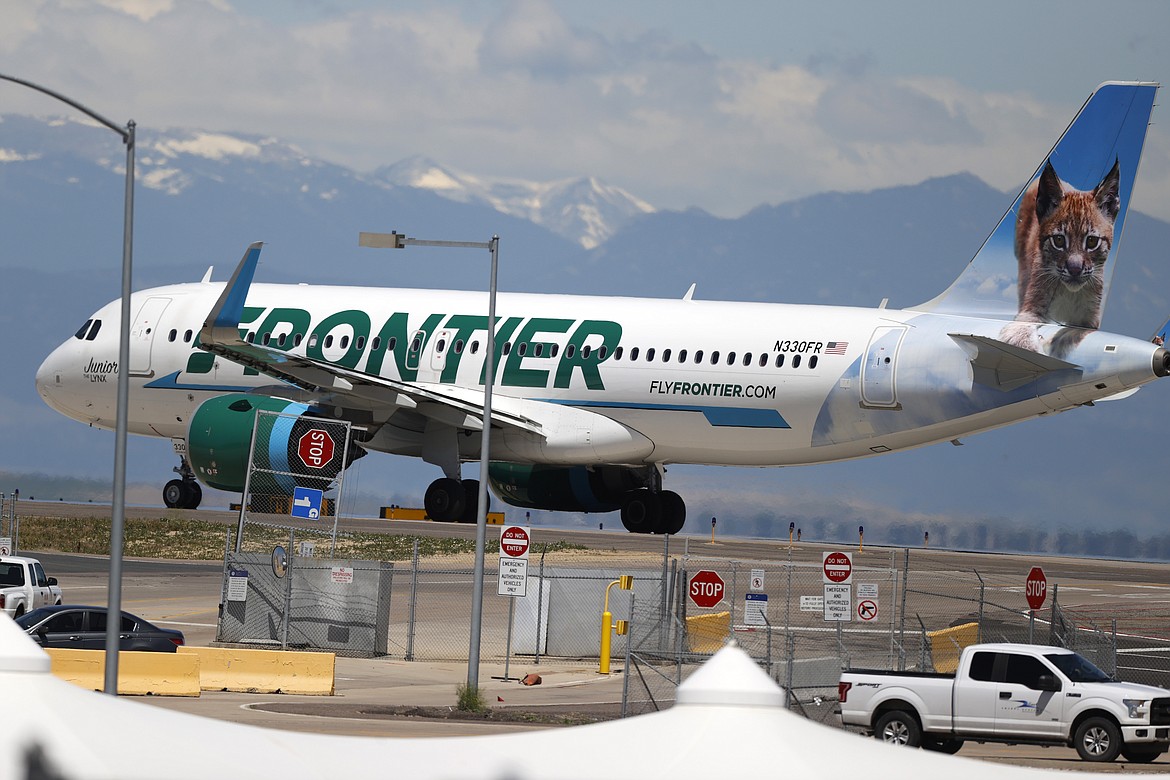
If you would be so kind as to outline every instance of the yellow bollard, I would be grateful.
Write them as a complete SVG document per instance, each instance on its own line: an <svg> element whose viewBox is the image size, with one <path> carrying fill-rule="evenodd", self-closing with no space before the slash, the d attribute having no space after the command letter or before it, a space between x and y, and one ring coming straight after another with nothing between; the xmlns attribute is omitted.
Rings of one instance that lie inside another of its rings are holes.
<svg viewBox="0 0 1170 780"><path fill-rule="evenodd" d="M610 582L606 589L601 625L600 653L599 674L610 675L611 635L614 627L611 613L608 606L610 591L614 585L618 585L621 590L632 590L633 575L621 575L618 580ZM618 633L624 633L626 621L618 621L622 625L623 631Z"/></svg>

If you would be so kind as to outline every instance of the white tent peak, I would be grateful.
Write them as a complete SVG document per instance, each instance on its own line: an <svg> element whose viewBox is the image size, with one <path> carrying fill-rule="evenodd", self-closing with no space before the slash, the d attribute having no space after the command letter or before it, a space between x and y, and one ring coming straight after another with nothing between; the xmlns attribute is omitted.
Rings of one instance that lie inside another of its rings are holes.
<svg viewBox="0 0 1170 780"><path fill-rule="evenodd" d="M713 705L767 707L784 707L784 691L733 641L732 640L677 688L676 705Z"/></svg>

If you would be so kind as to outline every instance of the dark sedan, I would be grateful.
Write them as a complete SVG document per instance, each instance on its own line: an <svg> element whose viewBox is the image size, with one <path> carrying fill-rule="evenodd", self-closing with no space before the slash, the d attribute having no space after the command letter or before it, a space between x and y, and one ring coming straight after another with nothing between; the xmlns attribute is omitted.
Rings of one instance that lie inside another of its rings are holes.
<svg viewBox="0 0 1170 780"><path fill-rule="evenodd" d="M104 607L65 605L40 607L23 615L14 621L41 646L47 648L86 649L105 650L108 610ZM184 634L180 631L158 627L130 613L122 611L119 649L125 651L142 651L175 652L177 647L184 644Z"/></svg>

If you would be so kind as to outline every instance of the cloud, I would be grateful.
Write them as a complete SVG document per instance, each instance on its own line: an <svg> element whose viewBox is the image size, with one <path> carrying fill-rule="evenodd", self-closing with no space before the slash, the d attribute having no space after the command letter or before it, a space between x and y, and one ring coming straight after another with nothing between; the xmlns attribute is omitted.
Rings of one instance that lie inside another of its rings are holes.
<svg viewBox="0 0 1170 780"><path fill-rule="evenodd" d="M378 3L298 15L259 11L212 1L112 0L105 5L46 0L36 4L17 4L0 28L0 63L20 63L21 74L79 100L111 118L134 117L141 127L181 127L279 137L322 159L366 171L418 154L479 174L545 180L592 175L623 188L661 208L700 207L721 217L827 190L862 190L908 183L968 170L999 188L1015 187L1028 176L1076 107L1052 107L1014 85L1010 94L978 89L930 71L894 77L880 72L881 52L845 50L785 62L778 47L775 59L717 52L663 29L575 21L545 0L517 0L501 6L470 6L451 1L384 10ZM47 98L6 86L4 111L43 114L65 111ZM1158 160L1155 192L1170 190L1170 162Z"/></svg>

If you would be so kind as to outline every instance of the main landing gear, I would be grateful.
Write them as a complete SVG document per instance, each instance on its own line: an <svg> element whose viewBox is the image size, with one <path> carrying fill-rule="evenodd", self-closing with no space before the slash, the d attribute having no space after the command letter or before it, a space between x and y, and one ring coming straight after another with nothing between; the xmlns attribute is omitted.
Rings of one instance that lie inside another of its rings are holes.
<svg viewBox="0 0 1170 780"><path fill-rule="evenodd" d="M186 458L182 458L180 466L172 469L182 477L169 481L163 488L163 498L165 505L169 508L196 509L200 504L203 496L201 486L197 480Z"/></svg>
<svg viewBox="0 0 1170 780"><path fill-rule="evenodd" d="M627 492L623 498L620 512L623 525L630 533L678 534L682 529L686 518L685 502L677 493L667 490L654 491L648 487Z"/></svg>
<svg viewBox="0 0 1170 780"><path fill-rule="evenodd" d="M478 504L479 481L471 479L465 480L443 477L432 482L425 493L424 507L428 516L433 520L443 522L475 523Z"/></svg>

